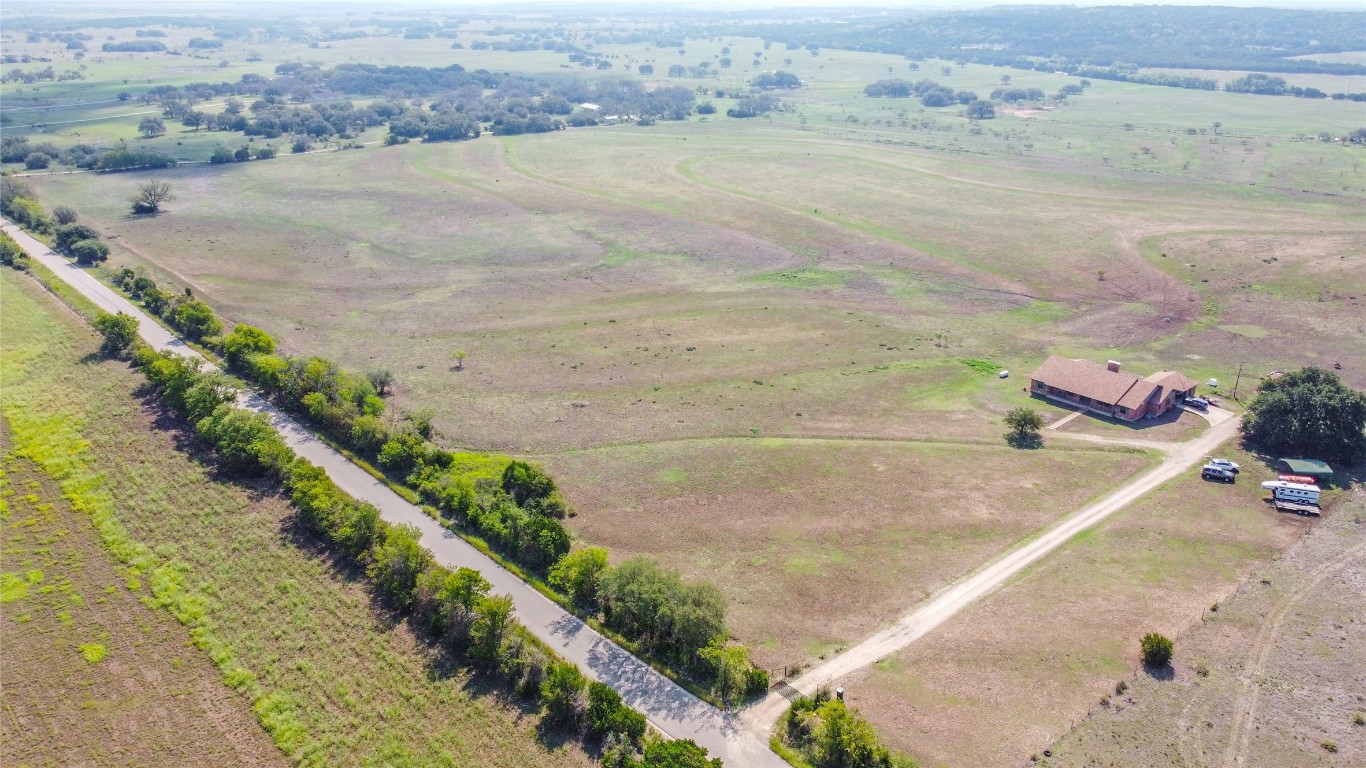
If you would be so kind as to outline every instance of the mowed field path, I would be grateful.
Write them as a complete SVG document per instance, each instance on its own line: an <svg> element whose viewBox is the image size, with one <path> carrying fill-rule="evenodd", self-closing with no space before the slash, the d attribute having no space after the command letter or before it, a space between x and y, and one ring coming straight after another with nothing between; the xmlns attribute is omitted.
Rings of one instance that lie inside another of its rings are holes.
<svg viewBox="0 0 1366 768"><path fill-rule="evenodd" d="M493 592L511 596L519 621L564 658L580 666L588 677L615 688L628 704L646 716L652 724L674 739L692 739L731 767L782 768L788 764L767 748L767 728L742 732L738 715L726 714L700 700L563 609L401 497L256 394L244 393L238 400L242 407L265 414L293 451L325 470L340 488L356 498L376 505L386 523L415 525L421 533L421 543L432 552L437 562L449 568L466 567L476 569L491 583ZM14 239L34 258L106 312L122 312L138 319L140 336L153 347L197 359L209 367L209 362L127 300L5 219L2 230Z"/></svg>
<svg viewBox="0 0 1366 768"><path fill-rule="evenodd" d="M738 714L721 712L698 699L567 612L405 500L254 393L246 393L239 402L243 407L266 414L296 453L324 468L341 489L376 506L388 523L415 525L421 532L422 542L443 566L476 568L490 581L495 591L511 595L520 621L565 658L583 667L586 675L618 690L625 700L670 737L692 739L735 768L779 768L788 764L768 749L767 740L774 722L781 716L794 689L804 694L879 660L919 639L977 600L994 591L1078 533L1098 523L1165 482L1190 469L1236 433L1240 419L1232 413L1211 408L1210 427L1201 437L1185 443L1162 444L1167 457L1156 467L944 590L887 628L805 674ZM15 238L29 254L108 312L121 311L138 318L141 336L156 348L201 357L122 297L6 220L3 231Z"/></svg>

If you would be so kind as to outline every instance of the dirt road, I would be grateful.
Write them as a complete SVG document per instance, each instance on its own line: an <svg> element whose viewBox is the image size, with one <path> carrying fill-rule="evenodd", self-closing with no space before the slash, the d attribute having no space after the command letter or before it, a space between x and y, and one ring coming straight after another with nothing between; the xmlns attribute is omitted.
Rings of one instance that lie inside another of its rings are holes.
<svg viewBox="0 0 1366 768"><path fill-rule="evenodd" d="M1079 510L1039 536L1023 544L990 564L944 589L897 622L791 682L791 688L808 695L823 684L830 684L905 647L943 623L975 601L987 595L1078 533L1096 524L1158 486L1201 462L1220 445L1236 435L1239 420L1233 413L1211 408L1211 428L1197 439L1184 443L1161 444L1168 454L1158 466L1098 501ZM746 710L743 717L748 730L765 733L788 706L788 699L777 693L771 693L767 698Z"/></svg>
<svg viewBox="0 0 1366 768"><path fill-rule="evenodd" d="M733 768L786 768L787 764L767 747L767 728L762 733L743 731L737 727L738 715L723 713L694 696L557 605L385 486L255 393L243 393L238 405L265 414L295 453L323 468L340 488L356 498L375 504L386 523L415 525L421 533L421 543L432 552L437 562L448 567L469 567L478 570L492 584L493 592L510 595L519 621L564 658L578 665L590 679L605 683L618 691L626 702L646 716L652 724L674 739L692 739ZM140 336L153 347L196 358L208 366L205 359L123 297L6 220L2 230L16 240L27 253L105 311L129 314L138 319Z"/></svg>

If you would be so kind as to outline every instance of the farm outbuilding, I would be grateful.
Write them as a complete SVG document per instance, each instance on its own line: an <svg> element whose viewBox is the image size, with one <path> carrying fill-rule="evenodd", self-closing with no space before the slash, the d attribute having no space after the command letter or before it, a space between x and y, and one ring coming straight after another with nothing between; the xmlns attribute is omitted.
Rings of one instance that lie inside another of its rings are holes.
<svg viewBox="0 0 1366 768"><path fill-rule="evenodd" d="M1296 475L1311 477L1321 481L1331 479L1334 472L1328 464L1318 459L1306 459L1282 458L1278 460L1289 469L1291 474Z"/></svg>
<svg viewBox="0 0 1366 768"><path fill-rule="evenodd" d="M1120 370L1121 363L1111 360L1104 366L1094 362L1051 356L1031 375L1030 393L1127 421L1135 421L1141 417L1161 415L1186 398L1194 396L1197 383L1180 373L1171 371L1160 371L1143 378Z"/></svg>

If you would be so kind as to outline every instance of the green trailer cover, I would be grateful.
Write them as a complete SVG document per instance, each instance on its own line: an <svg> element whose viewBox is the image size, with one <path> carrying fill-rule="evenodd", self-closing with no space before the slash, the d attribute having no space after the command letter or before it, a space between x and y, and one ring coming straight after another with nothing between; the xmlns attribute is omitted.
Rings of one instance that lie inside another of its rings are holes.
<svg viewBox="0 0 1366 768"><path fill-rule="evenodd" d="M1292 474L1324 478L1330 478L1334 473L1331 467L1323 461L1315 459L1303 459L1283 458L1279 460L1288 467Z"/></svg>

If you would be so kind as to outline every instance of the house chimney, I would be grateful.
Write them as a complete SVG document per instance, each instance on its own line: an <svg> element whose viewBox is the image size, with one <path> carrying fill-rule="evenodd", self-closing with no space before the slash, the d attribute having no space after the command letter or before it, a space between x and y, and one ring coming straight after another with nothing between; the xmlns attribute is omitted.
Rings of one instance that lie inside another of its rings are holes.
<svg viewBox="0 0 1366 768"><path fill-rule="evenodd" d="M1119 372L1121 367L1121 362L1114 360L1109 360L1107 363L1107 369L1112 372Z"/></svg>

